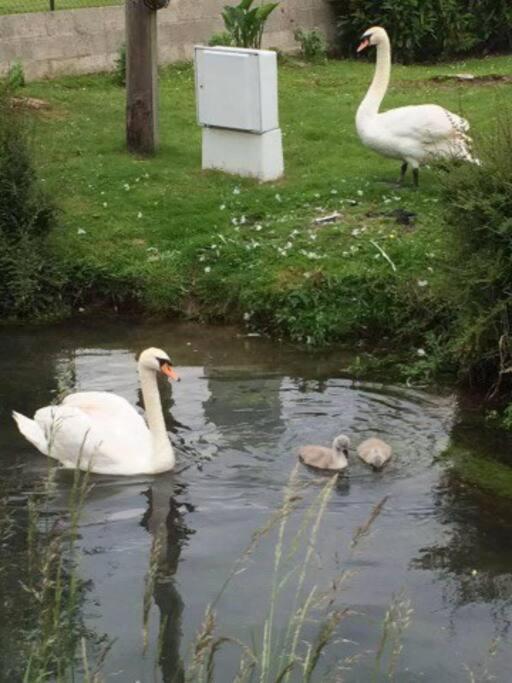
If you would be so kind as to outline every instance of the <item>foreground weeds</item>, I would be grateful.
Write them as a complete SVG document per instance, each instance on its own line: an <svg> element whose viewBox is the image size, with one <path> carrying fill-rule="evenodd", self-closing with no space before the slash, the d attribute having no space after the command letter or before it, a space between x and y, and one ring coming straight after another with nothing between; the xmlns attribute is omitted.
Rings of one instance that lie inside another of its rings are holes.
<svg viewBox="0 0 512 683"><path fill-rule="evenodd" d="M327 587L311 581L313 561L317 559L316 543L326 509L337 481L337 475L328 479L310 505L300 511L299 506L305 493L305 484L299 480L296 466L283 495L282 504L263 528L257 530L221 588L216 598L206 610L204 620L194 643L186 678L191 683L210 683L216 680L215 665L224 646L231 645L240 649L239 671L234 681L258 681L262 683L279 683L293 680L306 683L313 680L326 680L340 681L345 671L353 667L361 657L370 655L364 652L354 655L337 654L335 670L325 673L323 659L324 653L333 647L340 648L340 630L344 621L355 613L341 599L343 588L352 573L342 567ZM274 564L266 617L259 633L255 634L251 644L218 633L217 603L234 577L243 572L260 544L271 534L275 539ZM386 616L382 637L376 655L376 671L380 671L383 660L389 660L389 673L395 669L400 650L401 635L410 621L411 609L404 595L394 600ZM355 551L378 517L385 503L385 499L375 506L366 522L355 532L346 559ZM291 517L296 515L300 518L297 530L289 534L287 528ZM285 627L278 626L275 615L284 613ZM290 591L294 597L290 603Z"/></svg>

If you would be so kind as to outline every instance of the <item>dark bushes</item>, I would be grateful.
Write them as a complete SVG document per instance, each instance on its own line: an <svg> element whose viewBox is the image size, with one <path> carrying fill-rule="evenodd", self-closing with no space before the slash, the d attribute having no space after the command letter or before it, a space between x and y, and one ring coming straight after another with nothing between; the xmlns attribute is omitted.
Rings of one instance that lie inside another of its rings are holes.
<svg viewBox="0 0 512 683"><path fill-rule="evenodd" d="M395 59L406 63L414 61L430 61L474 52L479 54L512 49L512 3L508 0L331 0L337 16L340 50L344 56L353 56L361 34L372 25L383 25L390 35Z"/></svg>
<svg viewBox="0 0 512 683"><path fill-rule="evenodd" d="M8 90L0 93L0 311L0 316L17 318L44 315L54 306L58 293L60 277L46 247L46 239L55 221L55 209L49 196L41 187L36 176L31 155L27 132L20 114L11 110Z"/></svg>
<svg viewBox="0 0 512 683"><path fill-rule="evenodd" d="M489 387L496 393L497 388L504 395L512 384L512 112L503 115L495 126L495 130L482 145L482 166L465 164L451 170L444 180L445 216L447 226L453 230L455 241L453 262L453 308L457 313L455 327L452 333L451 354L457 361L462 373Z"/></svg>

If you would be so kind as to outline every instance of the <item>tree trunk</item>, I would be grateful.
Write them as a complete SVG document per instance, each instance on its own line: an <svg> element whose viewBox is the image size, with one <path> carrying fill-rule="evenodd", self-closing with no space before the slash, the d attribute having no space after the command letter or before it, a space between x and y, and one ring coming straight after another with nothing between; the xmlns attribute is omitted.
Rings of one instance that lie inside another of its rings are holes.
<svg viewBox="0 0 512 683"><path fill-rule="evenodd" d="M127 147L130 152L147 155L155 152L158 146L158 84L157 61L157 34L156 11L148 9L142 0L126 0L126 86L127 96L126 119L126 131Z"/></svg>

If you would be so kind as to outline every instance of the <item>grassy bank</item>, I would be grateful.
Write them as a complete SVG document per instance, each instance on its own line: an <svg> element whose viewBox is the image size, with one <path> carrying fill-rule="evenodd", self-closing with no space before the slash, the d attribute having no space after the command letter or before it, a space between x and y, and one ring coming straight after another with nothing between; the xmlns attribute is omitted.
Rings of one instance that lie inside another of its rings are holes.
<svg viewBox="0 0 512 683"><path fill-rule="evenodd" d="M73 311L101 300L113 305L137 305L150 312L181 314L212 319L246 321L251 327L318 344L364 336L379 341L389 337L414 355L432 330L443 330L456 306L452 284L451 235L443 225L440 198L440 178L430 169L422 171L418 193L409 185L398 190L392 183L398 176L399 163L380 157L361 146L354 128L354 114L371 78L373 64L347 61L310 66L292 61L280 68L280 108L285 150L286 178L270 185L200 170L200 131L195 120L193 73L191 65L178 65L164 71L161 78L161 151L154 159L136 159L124 152L124 90L113 85L109 75L74 78L30 84L25 93L49 101L50 107L33 116L40 175L62 210L60 226L53 234L53 250L70 279L64 298ZM466 71L477 75L510 74L512 56L428 67L395 67L385 107L433 101L468 116L476 137L488 131L497 108L512 103L512 86L505 81L463 83L439 81L434 77ZM332 223L316 225L314 219L337 211L341 215Z"/></svg>

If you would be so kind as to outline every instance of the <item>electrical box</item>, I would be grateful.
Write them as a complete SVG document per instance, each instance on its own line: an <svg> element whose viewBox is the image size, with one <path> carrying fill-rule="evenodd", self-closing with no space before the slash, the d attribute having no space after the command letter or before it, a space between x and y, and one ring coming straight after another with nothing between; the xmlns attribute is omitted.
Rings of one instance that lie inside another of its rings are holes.
<svg viewBox="0 0 512 683"><path fill-rule="evenodd" d="M197 114L199 125L243 131L261 134L279 128L277 89L277 59L275 51L222 47L206 47L196 46L195 53Z"/></svg>
<svg viewBox="0 0 512 683"><path fill-rule="evenodd" d="M233 174L257 178L262 181L272 181L282 177L284 169L282 139L278 116L277 57L274 51L239 48L195 46L195 70L197 117L202 130L202 169L213 169Z"/></svg>

